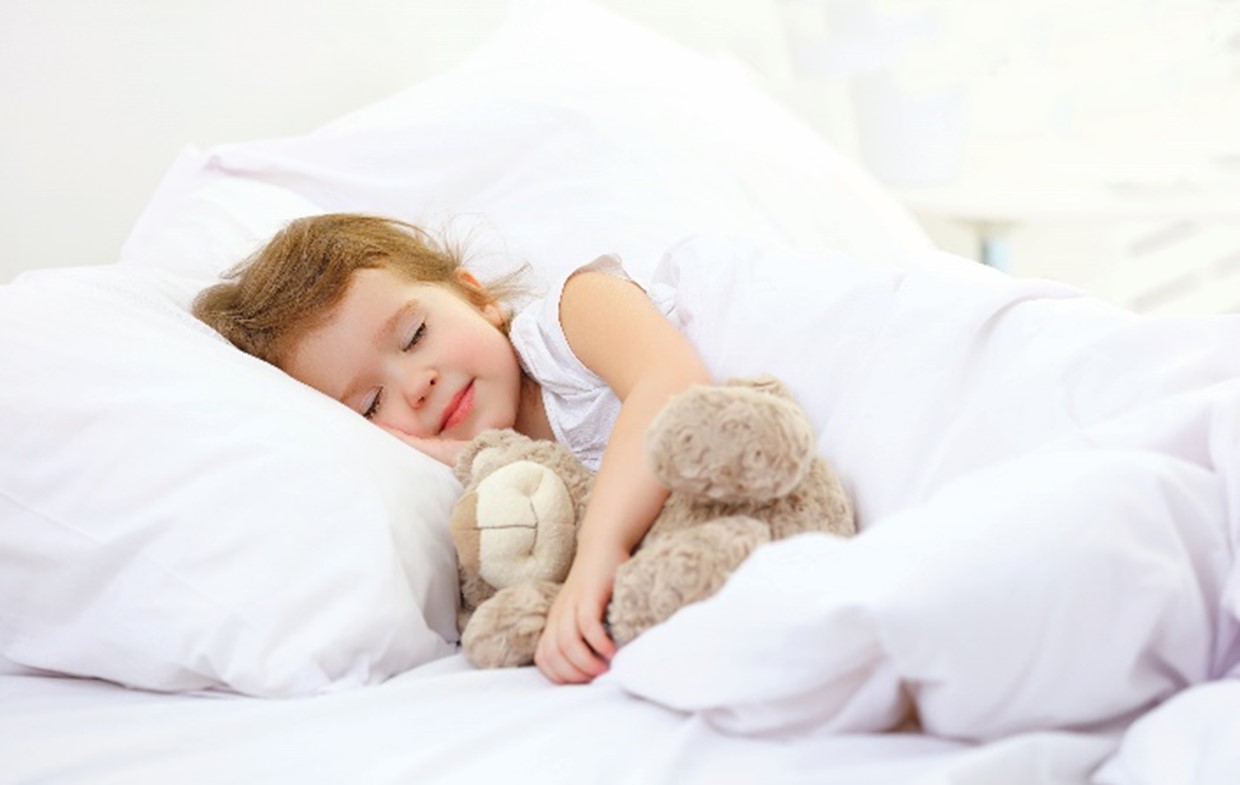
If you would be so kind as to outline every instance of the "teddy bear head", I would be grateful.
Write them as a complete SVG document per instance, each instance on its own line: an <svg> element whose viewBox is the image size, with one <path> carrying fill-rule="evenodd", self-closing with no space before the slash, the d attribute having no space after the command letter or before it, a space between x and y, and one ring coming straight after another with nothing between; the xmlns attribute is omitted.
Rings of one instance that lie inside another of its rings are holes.
<svg viewBox="0 0 1240 785"><path fill-rule="evenodd" d="M812 426L785 386L772 376L733 380L722 386L703 385L673 397L652 421L646 435L646 453L654 473L675 493L726 504L763 502L784 496L802 484L816 456L816 442Z"/></svg>

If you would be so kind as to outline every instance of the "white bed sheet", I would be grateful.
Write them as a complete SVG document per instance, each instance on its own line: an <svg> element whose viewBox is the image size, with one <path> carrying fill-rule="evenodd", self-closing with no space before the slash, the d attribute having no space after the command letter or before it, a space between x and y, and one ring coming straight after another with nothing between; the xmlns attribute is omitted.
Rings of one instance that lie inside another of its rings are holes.
<svg viewBox="0 0 1240 785"><path fill-rule="evenodd" d="M987 745L969 745L912 734L832 736L808 734L776 739L730 737L697 718L636 699L607 684L553 688L532 669L474 672L457 656L416 669L379 686L308 699L273 700L142 693L95 681L29 676L0 676L0 693L7 708L0 715L0 782L117 785L217 782L325 784L354 783L384 784L541 783L720 785L764 782L813 785L992 783L1080 783L1114 746L1108 739L1068 733L1030 733Z"/></svg>

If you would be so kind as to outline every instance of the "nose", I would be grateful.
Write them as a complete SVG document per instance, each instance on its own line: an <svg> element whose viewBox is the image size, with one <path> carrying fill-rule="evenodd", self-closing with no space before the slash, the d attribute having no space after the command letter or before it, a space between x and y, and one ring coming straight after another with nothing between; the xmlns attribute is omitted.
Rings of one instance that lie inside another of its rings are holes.
<svg viewBox="0 0 1240 785"><path fill-rule="evenodd" d="M406 370L404 377L401 381L401 393L410 409L419 410L427 403L438 381L439 375L436 369L428 367L418 367Z"/></svg>
<svg viewBox="0 0 1240 785"><path fill-rule="evenodd" d="M380 425L403 434L416 437L427 437L436 433L438 423L434 422L435 414L429 405L433 392L439 381L439 374L436 368L410 364L404 367L392 369L386 383L386 404L382 406L377 419Z"/></svg>

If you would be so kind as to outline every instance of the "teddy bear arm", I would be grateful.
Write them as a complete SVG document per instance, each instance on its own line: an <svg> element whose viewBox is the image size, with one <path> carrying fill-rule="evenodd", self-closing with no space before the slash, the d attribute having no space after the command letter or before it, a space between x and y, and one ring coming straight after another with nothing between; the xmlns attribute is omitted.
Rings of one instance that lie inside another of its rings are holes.
<svg viewBox="0 0 1240 785"><path fill-rule="evenodd" d="M467 660L477 668L517 667L533 664L537 643L542 634L551 605L560 588L559 584L546 581L530 581L501 590L474 611L462 633L462 650Z"/></svg>

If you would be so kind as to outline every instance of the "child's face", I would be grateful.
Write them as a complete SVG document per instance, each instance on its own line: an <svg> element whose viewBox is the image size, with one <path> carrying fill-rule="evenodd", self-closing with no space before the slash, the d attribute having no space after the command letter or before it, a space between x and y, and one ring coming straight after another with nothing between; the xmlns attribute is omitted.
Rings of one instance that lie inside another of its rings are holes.
<svg viewBox="0 0 1240 785"><path fill-rule="evenodd" d="M469 439L486 429L514 426L520 394L520 369L513 348L501 329L503 315L498 305L475 306L447 286L415 283L383 268L356 271L343 298L326 323L298 341L283 369L289 374L349 406L386 429L422 438ZM461 274L466 286L478 286L471 276Z"/></svg>

